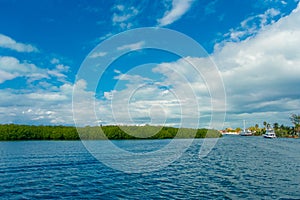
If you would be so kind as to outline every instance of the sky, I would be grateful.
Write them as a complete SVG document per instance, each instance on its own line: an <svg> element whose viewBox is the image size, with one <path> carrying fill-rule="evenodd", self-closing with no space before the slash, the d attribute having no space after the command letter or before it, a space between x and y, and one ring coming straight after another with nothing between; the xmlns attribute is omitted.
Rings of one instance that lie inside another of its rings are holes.
<svg viewBox="0 0 300 200"><path fill-rule="evenodd" d="M0 124L10 123L38 125L67 125L146 124L175 126L224 128L229 127L242 127L245 119L248 127L258 124L262 127L264 122L291 125L289 117L292 113L300 114L300 5L298 0L166 0L156 1L144 0L136 1L72 0L46 0L42 1L0 0ZM201 46L202 50L197 50L183 38L188 38ZM161 49L147 48L155 35L154 41ZM179 51L190 45L181 55L169 50L173 47ZM167 37L155 33L169 31ZM105 59L109 59L109 66L104 66ZM177 39L179 32L184 37ZM111 49L107 48L103 44L109 44Z"/></svg>

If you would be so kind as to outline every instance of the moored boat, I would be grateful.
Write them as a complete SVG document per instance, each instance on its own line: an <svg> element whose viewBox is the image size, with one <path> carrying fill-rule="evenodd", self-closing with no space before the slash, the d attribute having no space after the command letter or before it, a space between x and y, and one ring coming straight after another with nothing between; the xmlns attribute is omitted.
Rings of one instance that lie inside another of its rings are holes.
<svg viewBox="0 0 300 200"><path fill-rule="evenodd" d="M264 134L263 135L264 138L270 138L268 139L276 138L276 134L275 134L274 130L269 128L270 129L266 129L266 133Z"/></svg>
<svg viewBox="0 0 300 200"><path fill-rule="evenodd" d="M239 134L242 136L252 136L253 134L251 131L247 129L246 131L245 129Z"/></svg>
<svg viewBox="0 0 300 200"><path fill-rule="evenodd" d="M245 128L245 119L244 121L244 127L243 131L240 132L240 136L252 136L253 134L250 130Z"/></svg>

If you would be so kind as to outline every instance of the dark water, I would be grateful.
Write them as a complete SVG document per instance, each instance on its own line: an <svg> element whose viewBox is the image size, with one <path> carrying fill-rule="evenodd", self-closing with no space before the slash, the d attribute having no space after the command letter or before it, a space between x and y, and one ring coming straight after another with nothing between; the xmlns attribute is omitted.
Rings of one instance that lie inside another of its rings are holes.
<svg viewBox="0 0 300 200"><path fill-rule="evenodd" d="M201 160L197 156L203 140L196 140L190 148L185 152L181 158L161 170L147 173L138 173L128 174L109 168L94 158L84 147L80 141L38 141L16 142L0 142L0 199L31 199L40 198L45 199L54 198L85 199L89 198L108 199L155 199L159 198L168 199L262 199L300 199L300 139L278 139L270 140L257 137L226 136L220 139L217 144L208 156ZM140 141L115 141L119 145L143 148L149 148L149 144L154 149L167 141L165 140L142 140Z"/></svg>

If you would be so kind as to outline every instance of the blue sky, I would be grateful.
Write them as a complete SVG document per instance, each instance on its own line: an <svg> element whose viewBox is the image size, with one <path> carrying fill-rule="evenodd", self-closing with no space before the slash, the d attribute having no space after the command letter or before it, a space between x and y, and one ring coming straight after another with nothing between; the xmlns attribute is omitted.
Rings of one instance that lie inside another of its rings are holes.
<svg viewBox="0 0 300 200"><path fill-rule="evenodd" d="M249 125L262 125L263 121L283 123L289 125L289 114L300 113L300 49L300 22L299 2L295 0L244 0L222 0L206 1L202 0L120 1L47 0L43 1L0 0L0 123L39 124L74 124L72 105L74 85L82 98L82 105L75 112L83 116L77 123L81 125L92 124L163 124L177 127L185 117L201 116L198 125L186 123L185 126L210 126L212 97L204 79L194 80L192 71L186 61L202 66L211 58L217 67L223 81L226 97L226 115L224 127L240 127L245 119ZM91 90L87 80L78 78L78 73L85 59L89 56L99 57L106 56L104 51L93 49L100 43L126 31L143 27L168 28L182 33L199 43L206 50L207 55L203 57L188 56L181 58L169 52L141 49L146 44L142 40L138 43L128 43L126 47L133 51L113 61L97 84L97 89ZM188 98L184 101L176 91L185 91L185 80L195 93L198 109L192 108ZM180 111L185 106L192 111L190 116L183 115ZM93 99L95 107L84 104L89 97ZM180 79L183 75L187 79Z"/></svg>

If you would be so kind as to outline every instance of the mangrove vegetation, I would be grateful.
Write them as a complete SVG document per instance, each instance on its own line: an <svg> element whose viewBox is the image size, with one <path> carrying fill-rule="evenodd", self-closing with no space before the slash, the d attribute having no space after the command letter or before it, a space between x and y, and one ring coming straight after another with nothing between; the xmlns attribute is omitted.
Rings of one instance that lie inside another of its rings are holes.
<svg viewBox="0 0 300 200"><path fill-rule="evenodd" d="M81 127L77 128L72 126L40 126L28 125L6 124L2 124L0 127L0 141L19 140L81 140L79 139L88 140L113 139L158 139L181 138L194 138L217 137L223 136L217 130L199 129L180 128L155 126L91 126Z"/></svg>

